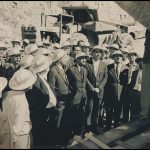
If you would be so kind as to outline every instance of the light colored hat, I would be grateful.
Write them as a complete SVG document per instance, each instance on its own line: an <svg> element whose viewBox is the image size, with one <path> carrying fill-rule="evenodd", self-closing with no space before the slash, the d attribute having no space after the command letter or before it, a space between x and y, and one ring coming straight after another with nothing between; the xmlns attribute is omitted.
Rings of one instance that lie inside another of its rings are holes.
<svg viewBox="0 0 150 150"><path fill-rule="evenodd" d="M46 45L50 45L50 42L47 40L45 40L41 42L43 43L41 44Z"/></svg>
<svg viewBox="0 0 150 150"><path fill-rule="evenodd" d="M14 56L21 55L21 52L19 47L15 48L11 48L8 52L8 56Z"/></svg>
<svg viewBox="0 0 150 150"><path fill-rule="evenodd" d="M33 52L37 51L39 49L36 44L29 44L26 48L25 50L26 54L31 54Z"/></svg>
<svg viewBox="0 0 150 150"><path fill-rule="evenodd" d="M24 39L23 41L28 44L30 43L28 39Z"/></svg>
<svg viewBox="0 0 150 150"><path fill-rule="evenodd" d="M115 55L119 55L123 56L122 52L120 50L116 50L112 55L113 58Z"/></svg>
<svg viewBox="0 0 150 150"><path fill-rule="evenodd" d="M30 67L32 64L34 57L33 55L26 55L21 59L20 64L21 68L25 69L26 68Z"/></svg>
<svg viewBox="0 0 150 150"><path fill-rule="evenodd" d="M14 90L24 90L30 87L36 82L37 76L35 75L30 71L26 69L21 69L16 72L15 73L11 79L10 79L9 83L9 87Z"/></svg>
<svg viewBox="0 0 150 150"><path fill-rule="evenodd" d="M55 44L54 42L53 47L55 47L59 49L61 48L60 44L56 43Z"/></svg>
<svg viewBox="0 0 150 150"><path fill-rule="evenodd" d="M6 78L2 77L0 77L0 92L2 92L7 85L8 82Z"/></svg>
<svg viewBox="0 0 150 150"><path fill-rule="evenodd" d="M133 55L139 56L137 51L133 50L131 51L129 51L128 55L134 54Z"/></svg>
<svg viewBox="0 0 150 150"><path fill-rule="evenodd" d="M84 57L88 58L89 56L82 52L80 52L76 55L76 59L81 58L79 57Z"/></svg>
<svg viewBox="0 0 150 150"><path fill-rule="evenodd" d="M43 71L47 69L47 67L48 69L50 65L48 60L46 56L38 54L39 55L37 55L34 57L32 65L30 70L34 72L34 73L38 73Z"/></svg>
<svg viewBox="0 0 150 150"><path fill-rule="evenodd" d="M12 42L16 42L21 43L19 39L16 38L12 40Z"/></svg>
<svg viewBox="0 0 150 150"><path fill-rule="evenodd" d="M37 45L39 47L44 47L43 43L42 42L38 42Z"/></svg>
<svg viewBox="0 0 150 150"><path fill-rule="evenodd" d="M98 49L98 50L103 51L107 51L107 48L103 46L99 45L95 45L97 46L94 46L92 50L90 51L93 52Z"/></svg>
<svg viewBox="0 0 150 150"><path fill-rule="evenodd" d="M63 42L61 47L63 48L63 47L67 46L71 46L71 43L68 41L64 42Z"/></svg>
<svg viewBox="0 0 150 150"><path fill-rule="evenodd" d="M38 54L45 55L46 54L50 54L51 52L51 51L45 48L39 48Z"/></svg>
<svg viewBox="0 0 150 150"><path fill-rule="evenodd" d="M58 49L54 51L53 58L53 62L55 62L59 60L65 56L66 54L66 52L62 49Z"/></svg>
<svg viewBox="0 0 150 150"><path fill-rule="evenodd" d="M117 44L113 44L108 47L113 48L115 48L113 49L119 50L119 45Z"/></svg>
<svg viewBox="0 0 150 150"><path fill-rule="evenodd" d="M90 43L88 41L84 41L84 42L83 46L90 47Z"/></svg>

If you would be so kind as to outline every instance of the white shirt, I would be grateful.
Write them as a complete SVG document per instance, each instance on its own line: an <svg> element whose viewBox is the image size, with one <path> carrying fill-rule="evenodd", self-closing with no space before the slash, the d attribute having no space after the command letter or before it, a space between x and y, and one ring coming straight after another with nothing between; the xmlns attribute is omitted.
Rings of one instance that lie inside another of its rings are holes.
<svg viewBox="0 0 150 150"><path fill-rule="evenodd" d="M30 119L30 115L29 106L26 98L25 93L24 91L8 91L4 96L2 105L3 107L3 112L6 116L8 119L10 129L11 137L12 142L16 142L18 136L22 135L29 134L30 131L32 127Z"/></svg>
<svg viewBox="0 0 150 150"><path fill-rule="evenodd" d="M99 67L100 60L95 61L93 58L93 64L95 76L97 77L97 75Z"/></svg>
<svg viewBox="0 0 150 150"><path fill-rule="evenodd" d="M115 66L115 72L118 66L118 72L119 70L118 74L118 78L119 77L121 72L122 64L116 65L118 64L114 64Z"/></svg>
<svg viewBox="0 0 150 150"><path fill-rule="evenodd" d="M135 90L139 91L140 93L141 89L142 77L142 70L140 70L139 69L137 78L136 83L134 89Z"/></svg>

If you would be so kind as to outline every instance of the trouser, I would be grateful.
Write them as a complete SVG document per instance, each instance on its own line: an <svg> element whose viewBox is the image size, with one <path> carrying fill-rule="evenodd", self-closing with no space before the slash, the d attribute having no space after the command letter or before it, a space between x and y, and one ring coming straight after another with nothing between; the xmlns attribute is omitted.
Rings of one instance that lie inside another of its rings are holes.
<svg viewBox="0 0 150 150"><path fill-rule="evenodd" d="M141 95L141 92L135 90L131 90L129 94L130 104L131 104L130 107L131 105L130 111L131 113L130 120L133 120L140 116L141 108L141 97L140 99Z"/></svg>
<svg viewBox="0 0 150 150"><path fill-rule="evenodd" d="M121 108L121 102L120 101L116 101L112 103L107 105L106 108L106 125L109 129L111 127L113 119L114 119L114 125L115 127L119 125L120 118L122 106Z"/></svg>
<svg viewBox="0 0 150 150"><path fill-rule="evenodd" d="M93 93L93 95L90 99L89 97L88 103L88 107L87 105L89 113L88 114L87 121L87 125L90 126L95 126L100 125L98 126L103 126L102 115L101 113L103 108L101 107L103 107L103 103L101 98L99 98L95 95Z"/></svg>
<svg viewBox="0 0 150 150"><path fill-rule="evenodd" d="M11 148L9 149L30 149L31 148L30 145L31 147L30 139L30 135L28 134L24 135L22 135L18 136L18 137L15 143L12 143L11 141Z"/></svg>

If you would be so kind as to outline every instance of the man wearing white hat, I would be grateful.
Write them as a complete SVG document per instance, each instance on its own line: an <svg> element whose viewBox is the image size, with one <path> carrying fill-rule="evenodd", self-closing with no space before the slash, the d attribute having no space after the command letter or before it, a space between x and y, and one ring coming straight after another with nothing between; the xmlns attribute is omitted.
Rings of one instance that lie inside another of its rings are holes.
<svg viewBox="0 0 150 150"><path fill-rule="evenodd" d="M30 133L32 126L30 119L30 114L29 107L25 93L33 87L31 86L35 83L36 79L36 76L31 72L25 69L20 69L22 70L18 70L10 80L9 82L9 86L12 90L6 93L3 99L2 105L3 111L3 112L6 116L9 122L9 130L7 130L10 135L9 140L3 141L7 143L7 148L10 149L30 149Z"/></svg>
<svg viewBox="0 0 150 150"><path fill-rule="evenodd" d="M25 50L25 47L29 45L30 43L28 39L24 39L22 45Z"/></svg>
<svg viewBox="0 0 150 150"><path fill-rule="evenodd" d="M64 65L66 65L68 57L67 58L66 52L62 49L58 49L57 51L56 49L53 55L53 64L48 74L48 79L47 79L56 96L57 100L57 104L56 109L57 109L56 124L57 129L56 138L58 146L63 144L65 131L64 130L65 128L64 119L66 119L64 115L64 113L68 99L69 91L69 82L66 74L64 69L63 68Z"/></svg>
<svg viewBox="0 0 150 150"><path fill-rule="evenodd" d="M121 50L123 54L123 64L126 65L129 63L128 55L129 51L129 47L123 47Z"/></svg>
<svg viewBox="0 0 150 150"><path fill-rule="evenodd" d="M87 92L88 92L88 104L89 112L87 120L87 124L89 129L90 130L96 134L98 134L98 127L103 128L103 120L101 112L102 112L103 108L103 103L102 101L104 92L104 88L107 81L108 74L107 70L107 66L104 62L100 60L100 58L104 49L104 47L100 46L94 46L91 52L92 57L87 63L88 79L90 83L90 85Z"/></svg>
<svg viewBox="0 0 150 150"><path fill-rule="evenodd" d="M87 94L86 90L87 82L87 71L85 68L86 62L88 57L85 53L81 52L79 52L76 56L76 64L67 70L67 74L69 82L71 93L69 103L69 118L71 130L73 133L73 135L78 135L83 136L84 132L85 132L86 120L86 108L85 110L87 103Z"/></svg>
<svg viewBox="0 0 150 150"><path fill-rule="evenodd" d="M125 89L126 89L128 81L128 67L122 64L122 56L123 58L122 52L117 50L112 55L113 60L114 58L114 63L110 65L108 65L108 77L105 89L106 90L105 92L110 94L107 94L105 99L106 113L106 123L107 129L110 129L112 124L112 120L114 119L114 127L116 127L119 125L121 112L122 104L124 100L125 99L126 99Z"/></svg>
<svg viewBox="0 0 150 150"><path fill-rule="evenodd" d="M21 43L19 39L16 39L12 40L12 47L14 48L15 47L16 48L22 45L21 44Z"/></svg>
<svg viewBox="0 0 150 150"><path fill-rule="evenodd" d="M3 65L3 69L4 77L5 77L9 80L13 75L20 67L20 62L21 56L20 58L21 54L19 46L18 48L16 48L10 49L9 54L8 52L9 59L7 63L5 63L4 67Z"/></svg>
<svg viewBox="0 0 150 150"><path fill-rule="evenodd" d="M46 56L39 54L37 54L33 60L30 69L33 73L37 74L37 79L31 91L27 92L27 96L30 108L31 115L31 119L33 127L32 132L34 141L33 142L34 149L45 145L48 144L47 140L49 140L48 136L49 132L53 129L49 128L47 128L48 121L46 121L51 119L49 115L49 109L56 106L56 99L48 83L47 78L47 74L49 70L50 64Z"/></svg>
<svg viewBox="0 0 150 150"><path fill-rule="evenodd" d="M30 55L36 56L36 54L37 54L39 49L36 44L29 44L25 49L25 53L28 54L32 54Z"/></svg>

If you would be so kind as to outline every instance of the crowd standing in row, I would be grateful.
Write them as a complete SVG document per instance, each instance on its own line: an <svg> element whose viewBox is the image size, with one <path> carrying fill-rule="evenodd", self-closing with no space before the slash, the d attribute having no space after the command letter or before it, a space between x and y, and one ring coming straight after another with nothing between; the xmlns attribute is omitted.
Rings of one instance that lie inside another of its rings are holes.
<svg viewBox="0 0 150 150"><path fill-rule="evenodd" d="M142 71L142 58L139 57L133 46L131 51L129 51L129 46L124 47L120 47L117 43L97 45L93 47L86 41L77 41L75 45L71 45L69 41L66 42L61 45L57 43L51 45L48 40L37 44L29 44L29 40L24 40L22 46L20 41L16 41L12 41L12 47L8 48L2 43L0 43L0 62L1 60L0 71L1 113L0 117L2 121L0 132L3 142L2 147L13 148L42 148L56 146L61 148L66 145L68 145L70 140L76 135L83 137L86 132L92 132L95 134L99 134L103 131L109 130L113 127L118 127L122 123L137 119L140 115L140 102Z"/></svg>

